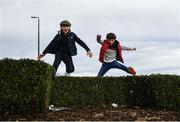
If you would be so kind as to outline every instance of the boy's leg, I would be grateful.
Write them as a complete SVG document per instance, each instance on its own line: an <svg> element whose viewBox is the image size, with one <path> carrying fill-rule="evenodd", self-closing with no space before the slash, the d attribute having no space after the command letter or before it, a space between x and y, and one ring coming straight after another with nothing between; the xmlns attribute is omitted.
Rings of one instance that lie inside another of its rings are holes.
<svg viewBox="0 0 180 122"><path fill-rule="evenodd" d="M115 61L112 62L112 68L117 68L122 70L133 75L137 74L136 73L135 70L131 67L127 67L124 65L120 63L115 60Z"/></svg>
<svg viewBox="0 0 180 122"><path fill-rule="evenodd" d="M55 59L53 64L54 70L55 68L54 75L55 75L60 64L62 59L62 55L61 52L57 52L55 55Z"/></svg>
<svg viewBox="0 0 180 122"><path fill-rule="evenodd" d="M69 54L63 54L62 62L63 61L65 63L66 67L66 71L68 74L74 72L75 69L74 66L72 58L73 57Z"/></svg>
<svg viewBox="0 0 180 122"><path fill-rule="evenodd" d="M112 62L112 68L117 68L123 70L123 71L128 72L128 68L122 64L118 62L116 60Z"/></svg>
<svg viewBox="0 0 180 122"><path fill-rule="evenodd" d="M111 67L110 63L103 63L99 72L97 76L103 76Z"/></svg>

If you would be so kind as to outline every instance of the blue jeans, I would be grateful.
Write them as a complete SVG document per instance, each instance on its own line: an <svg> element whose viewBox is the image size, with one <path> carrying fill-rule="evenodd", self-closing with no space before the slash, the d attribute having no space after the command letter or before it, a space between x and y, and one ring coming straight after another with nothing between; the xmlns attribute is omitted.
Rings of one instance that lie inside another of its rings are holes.
<svg viewBox="0 0 180 122"><path fill-rule="evenodd" d="M106 72L112 68L117 68L122 70L128 72L128 68L122 64L118 62L115 60L109 63L103 63L101 68L97 76L103 76Z"/></svg>

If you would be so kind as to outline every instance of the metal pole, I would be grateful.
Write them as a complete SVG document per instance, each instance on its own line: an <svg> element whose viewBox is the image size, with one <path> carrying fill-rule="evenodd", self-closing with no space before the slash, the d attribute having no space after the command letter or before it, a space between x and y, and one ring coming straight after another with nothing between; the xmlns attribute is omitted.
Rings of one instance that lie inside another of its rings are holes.
<svg viewBox="0 0 180 122"><path fill-rule="evenodd" d="M40 54L40 20L38 16L38 57Z"/></svg>
<svg viewBox="0 0 180 122"><path fill-rule="evenodd" d="M31 18L39 19L38 20L38 57L40 54L40 21L39 17L31 16Z"/></svg>

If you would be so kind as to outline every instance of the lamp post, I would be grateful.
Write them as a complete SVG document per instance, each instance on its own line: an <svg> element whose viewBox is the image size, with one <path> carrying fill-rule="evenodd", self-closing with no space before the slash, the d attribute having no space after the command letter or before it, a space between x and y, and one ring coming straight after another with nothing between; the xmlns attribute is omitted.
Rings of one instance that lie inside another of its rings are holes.
<svg viewBox="0 0 180 122"><path fill-rule="evenodd" d="M39 17L33 16L30 17L33 18L38 19L38 57L40 54L40 21Z"/></svg>

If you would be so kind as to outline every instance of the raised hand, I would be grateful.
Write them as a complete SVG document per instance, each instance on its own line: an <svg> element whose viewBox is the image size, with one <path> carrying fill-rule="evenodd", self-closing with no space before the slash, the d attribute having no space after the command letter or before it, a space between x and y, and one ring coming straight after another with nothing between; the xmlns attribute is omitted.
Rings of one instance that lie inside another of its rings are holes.
<svg viewBox="0 0 180 122"><path fill-rule="evenodd" d="M99 33L97 36L97 40L100 40L101 39L101 35Z"/></svg>

